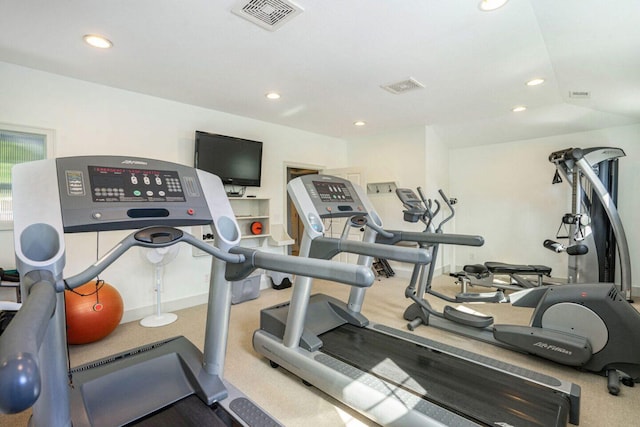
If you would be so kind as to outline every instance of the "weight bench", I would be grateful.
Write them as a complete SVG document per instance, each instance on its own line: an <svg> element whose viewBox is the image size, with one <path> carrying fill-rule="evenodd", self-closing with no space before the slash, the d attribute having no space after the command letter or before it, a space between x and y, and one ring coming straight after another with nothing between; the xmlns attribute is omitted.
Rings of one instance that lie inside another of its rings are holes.
<svg viewBox="0 0 640 427"><path fill-rule="evenodd" d="M521 290L526 288L538 287L544 285L543 276L550 277L552 270L550 267L542 265L525 265L511 264L499 262L486 262L483 264L464 265L463 271L450 274L456 277L461 284L463 292L466 292L467 285L474 285L511 290ZM496 275L503 275L509 277L509 283L494 280ZM531 280L531 276L535 276L535 281Z"/></svg>

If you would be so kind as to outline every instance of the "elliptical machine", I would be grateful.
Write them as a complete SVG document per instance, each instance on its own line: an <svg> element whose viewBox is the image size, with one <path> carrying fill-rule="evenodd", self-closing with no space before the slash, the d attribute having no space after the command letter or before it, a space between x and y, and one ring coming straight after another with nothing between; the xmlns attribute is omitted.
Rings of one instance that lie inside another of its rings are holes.
<svg viewBox="0 0 640 427"><path fill-rule="evenodd" d="M525 294L512 305L535 308L529 325L494 324L494 317L468 313L447 305L441 313L436 310L426 300L407 290L404 294L416 303L405 311L405 319L412 319L408 326L411 331L419 324L429 325L461 335L512 350L535 355L559 363L607 376L609 393L616 396L620 391L620 382L629 387L640 381L640 338L637 332L640 327L640 313L631 306L613 284L584 284L578 285L536 288L516 292Z"/></svg>
<svg viewBox="0 0 640 427"><path fill-rule="evenodd" d="M439 201L426 198L421 187L417 187L418 197L411 189L401 188L396 189L396 193L405 208L403 212L405 221L415 223L419 221L426 225L424 232L443 234L443 226L455 216L455 210L453 206L458 200L448 198L443 191L439 189L439 194L449 210L449 215L442 219L436 228L434 220L442 208ZM503 291L476 293L478 292L467 292L466 288L452 298L432 289L431 285L436 263L432 262L427 265L415 266L410 283L418 283L417 289L407 290L420 295L428 293L446 301L459 303L468 302L491 302L496 303L509 302ZM439 243L419 243L420 248L429 250L433 261L437 258ZM407 310L412 311L411 307Z"/></svg>
<svg viewBox="0 0 640 427"><path fill-rule="evenodd" d="M494 324L494 317L468 313L447 305L442 312L433 309L420 293L414 292L415 286L411 282L405 293L406 297L414 301L411 312L405 310L405 319L410 320L408 327L411 331L420 324L430 325L468 337L520 352L532 354L566 365L607 376L609 393L616 396L620 391L620 382L630 387L640 380L640 313L630 305L624 292L619 292L615 284L609 283L575 284L560 286L538 287L517 292L510 295L513 306L535 308L529 325L506 325ZM583 158L582 150L574 149L563 152L566 160L580 166L599 196L604 190L597 185L597 177ZM622 265L628 265L629 259L628 247L619 218L608 211L612 203L605 203L604 207L609 217L618 220L613 221Z"/></svg>

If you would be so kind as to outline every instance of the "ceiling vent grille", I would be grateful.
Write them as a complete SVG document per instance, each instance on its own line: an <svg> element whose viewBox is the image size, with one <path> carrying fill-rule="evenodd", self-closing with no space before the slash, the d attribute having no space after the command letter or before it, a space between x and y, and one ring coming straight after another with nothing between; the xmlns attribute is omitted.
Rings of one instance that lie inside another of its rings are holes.
<svg viewBox="0 0 640 427"><path fill-rule="evenodd" d="M380 87L394 94L399 94L418 89L424 88L424 85L412 78L408 78L408 79L401 81L393 83L383 85Z"/></svg>
<svg viewBox="0 0 640 427"><path fill-rule="evenodd" d="M233 13L261 27L270 31L274 31L299 14L303 12L302 8L294 3L286 0L241 0L232 9Z"/></svg>
<svg viewBox="0 0 640 427"><path fill-rule="evenodd" d="M571 98L578 99L590 99L591 95L589 91L570 91L569 93L569 97Z"/></svg>

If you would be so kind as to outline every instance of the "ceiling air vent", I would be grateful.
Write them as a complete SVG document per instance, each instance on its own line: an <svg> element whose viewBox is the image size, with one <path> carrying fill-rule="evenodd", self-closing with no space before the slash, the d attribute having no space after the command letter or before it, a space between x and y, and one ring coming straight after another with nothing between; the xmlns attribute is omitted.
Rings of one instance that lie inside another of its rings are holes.
<svg viewBox="0 0 640 427"><path fill-rule="evenodd" d="M424 85L412 78L408 78L408 79L401 81L393 83L382 85L381 87L386 90L394 94L399 94L407 92L412 90L424 88Z"/></svg>
<svg viewBox="0 0 640 427"><path fill-rule="evenodd" d="M292 2L284 0L243 0L236 3L232 10L233 13L261 27L270 31L275 31L303 11L301 7Z"/></svg>
<svg viewBox="0 0 640 427"><path fill-rule="evenodd" d="M578 99L590 99L590 92L588 91L570 91L569 93L569 97L571 98Z"/></svg>

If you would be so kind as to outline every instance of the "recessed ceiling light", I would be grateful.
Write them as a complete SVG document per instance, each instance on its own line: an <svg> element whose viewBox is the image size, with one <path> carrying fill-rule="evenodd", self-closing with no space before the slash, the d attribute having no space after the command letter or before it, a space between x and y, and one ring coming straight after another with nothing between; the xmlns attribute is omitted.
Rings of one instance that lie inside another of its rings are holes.
<svg viewBox="0 0 640 427"><path fill-rule="evenodd" d="M360 121L356 121L353 123L355 126L359 126L359 127L367 125L366 124L366 122L359 120Z"/></svg>
<svg viewBox="0 0 640 427"><path fill-rule="evenodd" d="M531 80L530 80L525 84L528 86L536 86L541 84L544 83L545 80L542 78L535 78Z"/></svg>
<svg viewBox="0 0 640 427"><path fill-rule="evenodd" d="M113 43L109 40L102 36L93 34L90 34L83 36L84 41L88 44L94 47L103 49L107 49L113 47Z"/></svg>
<svg viewBox="0 0 640 427"><path fill-rule="evenodd" d="M513 112L521 112L526 110L528 108L525 106L517 106L512 109Z"/></svg>
<svg viewBox="0 0 640 427"><path fill-rule="evenodd" d="M492 11L497 9L503 6L509 0L482 0L479 4L479 9L483 11Z"/></svg>
<svg viewBox="0 0 640 427"><path fill-rule="evenodd" d="M264 95L271 100L275 100L280 99L281 95L279 93L275 92L270 92Z"/></svg>

